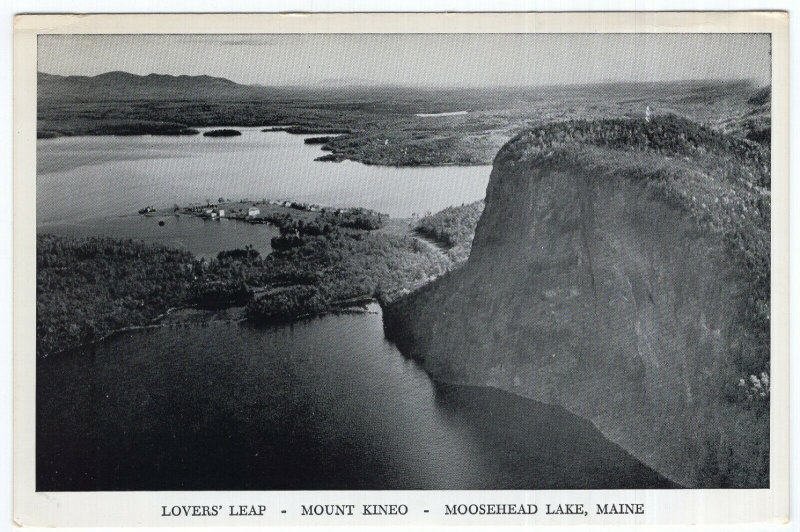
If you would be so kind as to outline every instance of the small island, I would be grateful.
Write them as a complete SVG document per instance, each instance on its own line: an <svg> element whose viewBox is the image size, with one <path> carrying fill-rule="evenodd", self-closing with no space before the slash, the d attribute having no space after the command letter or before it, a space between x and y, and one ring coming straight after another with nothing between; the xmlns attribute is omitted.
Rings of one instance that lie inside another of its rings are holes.
<svg viewBox="0 0 800 532"><path fill-rule="evenodd" d="M219 129L215 130L208 131L203 133L203 136L208 137L230 137L241 136L241 132L237 130L229 129Z"/></svg>

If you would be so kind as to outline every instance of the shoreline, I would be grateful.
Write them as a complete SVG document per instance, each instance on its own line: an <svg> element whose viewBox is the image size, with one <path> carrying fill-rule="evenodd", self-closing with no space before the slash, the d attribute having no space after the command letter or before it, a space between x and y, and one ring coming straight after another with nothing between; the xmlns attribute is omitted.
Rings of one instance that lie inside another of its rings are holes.
<svg viewBox="0 0 800 532"><path fill-rule="evenodd" d="M268 224L281 230L282 237L272 237L271 246L277 240L280 247L262 255L248 247L232 249L228 253L206 256L178 249L172 245L131 238L107 237L73 237L37 232L37 238L61 239L67 247L88 244L98 249L107 249L111 246L138 246L157 257L176 252L185 252L186 267L209 271L177 291L177 286L167 293L169 307L162 313L148 311L149 304L130 315L125 326L108 331L88 342L49 341L51 348L66 344L66 348L49 351L43 345L44 357L103 341L124 332L199 322L229 320L230 316L216 317L215 313L247 304L253 304L252 315L245 317L240 310L234 320L281 324L338 312L364 312L359 307L379 302L381 295L413 291L436 279L456 265L452 257L436 243L414 231L413 219L391 219L373 211L357 208L328 211L320 206L270 200L254 202L266 211L250 218L240 213L225 218L252 224ZM183 216L209 220L206 210L224 210L235 204L240 212L243 201L199 207L186 207L180 210L147 208L148 212L121 216L147 218ZM342 253L336 249L348 249L338 258L342 265L309 284L303 272L329 252ZM386 273L362 262L373 254L380 263L401 260L404 266ZM293 273L285 280L269 275L268 259L276 267ZM353 294L357 285L341 284L346 278L366 282L363 293ZM99 254L97 260L116 262L125 258ZM173 319L175 315L184 311L196 314ZM74 259L65 258L67 268ZM226 272L240 272L230 278ZM243 280L245 285L237 285L237 279ZM143 322L148 313L154 316Z"/></svg>
<svg viewBox="0 0 800 532"><path fill-rule="evenodd" d="M305 143L319 148L323 155L316 157L312 161L339 163L347 161L371 166L392 168L461 167L492 166L492 160L478 160L467 162L459 162L440 160L417 162L403 160L407 153L398 151L395 162L377 162L370 160L368 154L346 153L331 147L331 143L344 138L354 138L357 134L365 132L331 128L314 128L294 125L290 126L276 125L259 126L247 125L227 125L197 126L187 125L179 130L163 132L157 128L134 132L104 131L67 132L37 131L36 141L56 141L63 138L98 137L204 137L210 140L223 140L230 137L217 137L204 134L219 129L246 129L251 130L258 129L260 133L274 133L281 132L294 136L305 136L309 138L327 137L327 142ZM368 144L358 145L364 149Z"/></svg>
<svg viewBox="0 0 800 532"><path fill-rule="evenodd" d="M332 308L323 312L305 314L286 320L267 321L246 316L246 306L233 306L215 310L203 309L193 306L172 307L165 312L154 318L147 324L126 326L111 331L99 338L65 349L44 354L37 358L42 360L70 352L77 351L112 340L123 333L168 328L177 328L191 326L200 326L212 323L243 323L247 322L260 325L280 327L315 318L320 318L330 315L341 315L378 314L366 307L378 301L373 297L363 297L336 303L344 306ZM157 321L167 317L172 311L191 310L201 314L192 319L163 323ZM242 314L238 317L228 318L217 317L213 315L228 311Z"/></svg>

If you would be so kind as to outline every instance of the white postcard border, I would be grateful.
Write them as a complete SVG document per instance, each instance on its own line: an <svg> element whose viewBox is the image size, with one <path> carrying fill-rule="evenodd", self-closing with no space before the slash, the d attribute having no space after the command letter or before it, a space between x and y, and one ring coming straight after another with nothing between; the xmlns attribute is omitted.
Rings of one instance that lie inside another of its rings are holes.
<svg viewBox="0 0 800 532"><path fill-rule="evenodd" d="M335 14L91 15L22 15L15 19L14 80L14 264L13 268L14 372L14 520L22 526L188 526L363 524L527 525L592 524L620 525L683 524L784 523L788 517L789 398L788 301L788 17L782 12L590 13L449 13ZM435 491L155 492L46 493L35 491L35 343L36 125L36 35L52 33L355 33L634 33L643 32L698 33L771 33L773 49L772 64L772 314L771 462L770 466L771 488L762 490ZM555 504L579 502L588 505L617 502L645 503L645 516L562 516L444 516L444 504L481 503ZM335 518L301 517L300 504L408 504L407 516ZM161 506L186 505L266 505L270 512L262 518L162 518Z"/></svg>

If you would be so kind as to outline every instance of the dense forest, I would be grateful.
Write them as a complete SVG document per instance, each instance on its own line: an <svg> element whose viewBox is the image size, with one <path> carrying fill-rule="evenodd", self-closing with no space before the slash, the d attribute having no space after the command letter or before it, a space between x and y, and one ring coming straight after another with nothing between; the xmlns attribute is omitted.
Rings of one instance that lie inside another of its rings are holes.
<svg viewBox="0 0 800 532"><path fill-rule="evenodd" d="M100 339L122 329L150 325L171 307L187 307L213 310L234 306L247 306L247 317L272 322L287 321L302 316L323 313L376 295L413 289L446 271L452 265L448 258L411 237L376 233L350 227L372 226L383 216L364 210L357 210L348 215L323 219L302 225L291 218L282 220L281 231L291 232L292 243L264 257L251 248L221 252L212 260L198 259L185 252L135 241L104 238L74 238L39 235L37 241L37 352L46 355Z"/></svg>
<svg viewBox="0 0 800 532"><path fill-rule="evenodd" d="M76 239L39 234L37 238L37 353L44 355L70 348L82 343L94 341L122 328L145 325L172 306L178 305L188 300L192 283L202 267L189 253L134 241L99 238Z"/></svg>
<svg viewBox="0 0 800 532"><path fill-rule="evenodd" d="M455 262L460 263L468 258L478 221L484 208L484 200L456 207L449 207L437 213L423 217L418 222L415 229L419 234L431 239L447 248L447 253Z"/></svg>
<svg viewBox="0 0 800 532"><path fill-rule="evenodd" d="M317 236L331 234L336 227L367 231L381 228L388 219L388 215L366 208L336 209L323 208L316 216L309 220L299 219L288 213L273 213L265 216L264 220L274 225L279 229L281 236Z"/></svg>

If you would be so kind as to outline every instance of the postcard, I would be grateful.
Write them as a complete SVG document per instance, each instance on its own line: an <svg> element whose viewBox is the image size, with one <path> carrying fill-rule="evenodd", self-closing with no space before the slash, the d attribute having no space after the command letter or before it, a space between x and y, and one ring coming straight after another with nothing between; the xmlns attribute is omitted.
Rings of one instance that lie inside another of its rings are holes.
<svg viewBox="0 0 800 532"><path fill-rule="evenodd" d="M684 13L330 14L18 16L15 26L14 352L15 450L15 519L21 526L273 526L302 524L605 525L782 523L788 517L788 17L781 12Z"/></svg>

